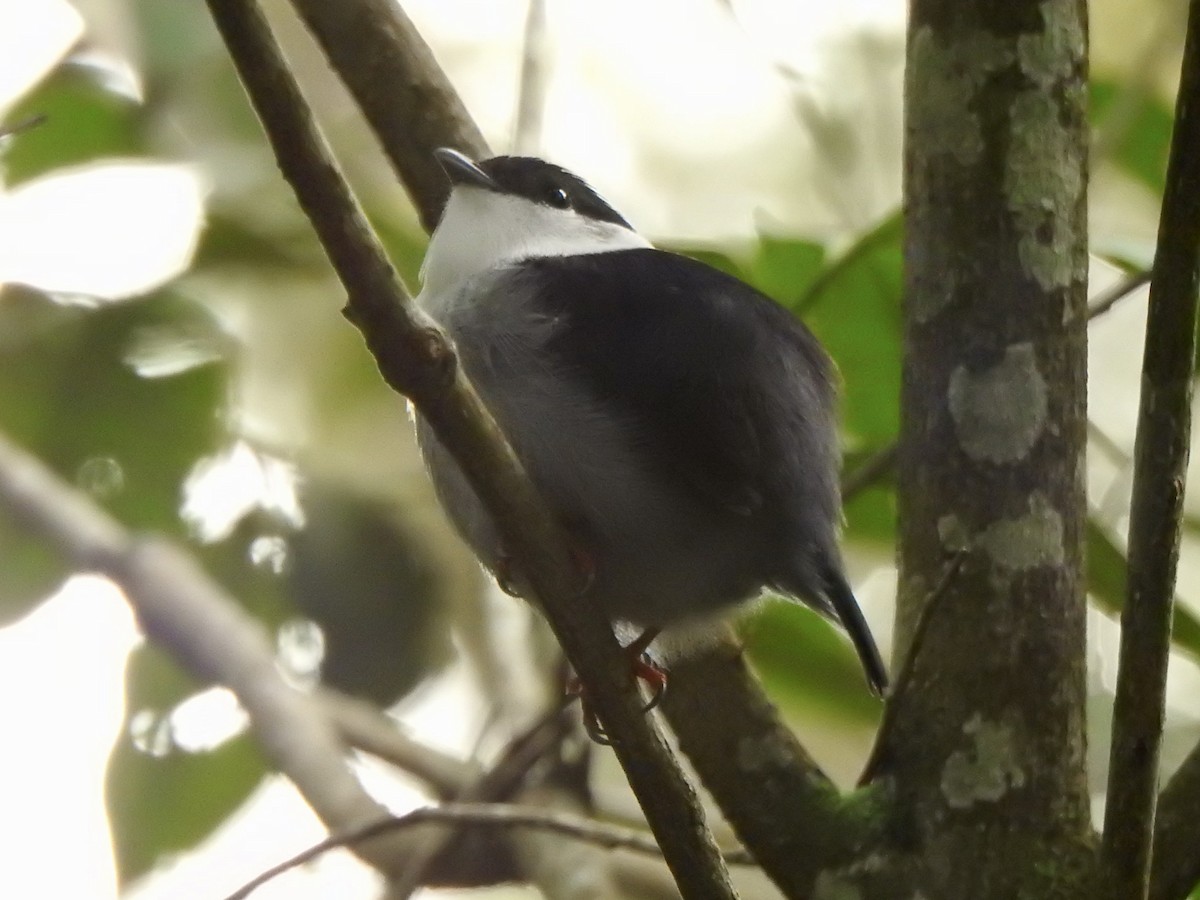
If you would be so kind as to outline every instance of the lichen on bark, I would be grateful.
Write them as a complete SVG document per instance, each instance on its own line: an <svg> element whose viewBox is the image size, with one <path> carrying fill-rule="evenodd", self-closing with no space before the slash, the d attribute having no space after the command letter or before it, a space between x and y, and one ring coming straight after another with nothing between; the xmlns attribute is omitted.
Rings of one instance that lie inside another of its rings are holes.
<svg viewBox="0 0 1200 900"><path fill-rule="evenodd" d="M1002 4L948 0L913 0L910 18L910 64L906 76L906 248L905 353L899 495L901 527L898 645L907 647L930 593L941 595L923 630L910 681L914 685L882 756L897 787L922 870L915 883L934 896L1008 897L1046 889L1052 880L1010 854L1033 854L1041 844L1074 855L1091 836L1084 766L1084 590L1081 576L1085 505L1081 470L1085 437L1086 163L1086 18L1083 0L1019 0ZM937 859L973 859L973 866L938 865ZM941 587L950 558L962 561Z"/></svg>

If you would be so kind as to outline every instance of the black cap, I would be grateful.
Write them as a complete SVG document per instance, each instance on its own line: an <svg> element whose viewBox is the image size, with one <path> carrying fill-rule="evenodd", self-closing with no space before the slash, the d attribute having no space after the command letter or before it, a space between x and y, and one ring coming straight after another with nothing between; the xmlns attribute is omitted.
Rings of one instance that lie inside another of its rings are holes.
<svg viewBox="0 0 1200 900"><path fill-rule="evenodd" d="M480 188L503 194L519 196L536 203L556 208L573 209L582 216L632 229L631 225L585 181L567 170L536 157L498 156L475 163L459 151L449 148L439 148L433 152L452 184Z"/></svg>

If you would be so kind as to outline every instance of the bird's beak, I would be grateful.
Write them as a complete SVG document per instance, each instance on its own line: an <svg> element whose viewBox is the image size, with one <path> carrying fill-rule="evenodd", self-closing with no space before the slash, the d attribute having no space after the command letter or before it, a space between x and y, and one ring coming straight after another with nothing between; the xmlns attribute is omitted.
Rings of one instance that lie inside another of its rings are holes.
<svg viewBox="0 0 1200 900"><path fill-rule="evenodd" d="M452 185L473 186L495 191L499 189L495 181L474 162L464 154L454 149L443 147L435 150L434 155L447 176Z"/></svg>

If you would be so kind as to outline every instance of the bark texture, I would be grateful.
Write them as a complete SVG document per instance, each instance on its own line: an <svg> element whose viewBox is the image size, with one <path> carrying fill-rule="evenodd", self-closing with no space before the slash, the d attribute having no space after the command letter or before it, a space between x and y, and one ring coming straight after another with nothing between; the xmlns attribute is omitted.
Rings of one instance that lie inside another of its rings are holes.
<svg viewBox="0 0 1200 900"><path fill-rule="evenodd" d="M876 776L891 782L897 793L895 838L919 859L912 872L926 895L942 897L1070 896L1093 855L1085 777L1083 572L1086 324L1086 15L1083 0L1022 0L1001 4L976 0L916 0L911 6L906 91L906 247L905 357L899 490L901 527L898 647L910 655L911 674L876 753ZM937 586L938 595L915 648L910 646L926 602Z"/></svg>

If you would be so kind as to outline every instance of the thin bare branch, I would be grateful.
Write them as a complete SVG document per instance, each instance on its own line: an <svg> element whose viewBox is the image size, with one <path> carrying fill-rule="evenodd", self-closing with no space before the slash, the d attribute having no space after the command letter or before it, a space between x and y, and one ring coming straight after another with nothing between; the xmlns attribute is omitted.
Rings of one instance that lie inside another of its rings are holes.
<svg viewBox="0 0 1200 900"><path fill-rule="evenodd" d="M1182 507L1190 443L1192 380L1196 349L1197 292L1200 281L1200 107L1200 0L1191 2L1149 301L1140 406L1134 457L1134 474L1129 533L1127 601L1123 613L1102 855L1116 897L1146 898L1149 884L1173 598L1182 522Z"/></svg>
<svg viewBox="0 0 1200 900"><path fill-rule="evenodd" d="M540 149L545 101L549 46L547 35L546 8L545 0L529 0L524 30L522 60L518 90L518 99L513 134L513 153L525 155L537 155Z"/></svg>
<svg viewBox="0 0 1200 900"><path fill-rule="evenodd" d="M28 131L44 124L47 120L46 114L36 114L18 121L10 125L0 125L0 147L6 141Z"/></svg>
<svg viewBox="0 0 1200 900"><path fill-rule="evenodd" d="M579 582L563 530L544 505L503 437L463 375L448 341L410 302L332 158L258 8L249 0L209 0L208 4L286 178L315 229L349 295L347 316L362 332L387 384L411 400L456 460L496 522L506 544L520 564L568 656L584 684L685 898L729 898L735 896L696 796L651 718L642 715L640 700L628 677L628 663L600 609L577 601Z"/></svg>
<svg viewBox="0 0 1200 900"><path fill-rule="evenodd" d="M454 147L474 158L489 157L488 145L454 89L446 79L429 48L396 0L338 0L291 0L360 107L402 183L407 187L427 232L436 225L448 195L448 184L430 149L444 146Z"/></svg>
<svg viewBox="0 0 1200 900"><path fill-rule="evenodd" d="M917 658L925 646L929 625L936 613L941 601L947 594L952 583L969 555L966 548L959 548L950 558L937 584L924 602L903 662L894 680L872 751L860 777L860 785L868 784L880 776L887 768L889 744L896 721L903 714L905 697L912 688L913 675Z"/></svg>
<svg viewBox="0 0 1200 900"><path fill-rule="evenodd" d="M348 767L340 738L312 702L284 681L276 665L273 646L260 624L248 615L184 551L164 539L135 538L90 499L61 480L45 466L0 436L0 502L32 531L47 538L79 567L107 575L121 586L148 637L161 646L198 680L218 682L232 690L248 713L252 729L271 762L293 782L330 830L345 830L379 818L386 810L366 793ZM369 862L387 872L396 864L397 856L374 845L361 848Z"/></svg>
<svg viewBox="0 0 1200 900"><path fill-rule="evenodd" d="M400 817L387 817L353 831L331 837L263 873L226 898L226 900L243 900L260 887L279 875L339 847L352 847L382 835L430 823L495 827L513 830L531 828L549 831L612 850L621 849L641 854L661 857L661 848L647 833L569 814L506 804L453 803L437 807L419 809ZM755 865L754 861L743 851L731 851L724 857L730 864Z"/></svg>
<svg viewBox="0 0 1200 900"><path fill-rule="evenodd" d="M482 777L465 784L453 799L460 803L483 803L509 800L533 767L565 739L569 726L561 706L549 711L511 741L501 759ZM390 885L389 896L393 900L404 900L426 881L426 875L438 858L449 855L459 836L457 828L432 829L428 838L410 858L407 867Z"/></svg>
<svg viewBox="0 0 1200 900"><path fill-rule="evenodd" d="M1087 313L1089 322L1103 315L1112 309L1116 304L1139 288L1150 282L1152 273L1148 271L1138 271L1127 275L1105 290L1090 299Z"/></svg>
<svg viewBox="0 0 1200 900"><path fill-rule="evenodd" d="M900 212L895 212L859 238L846 252L824 268L808 287L794 306L797 313L802 315L808 312L843 274L877 249L896 241L901 232L902 222Z"/></svg>
<svg viewBox="0 0 1200 900"><path fill-rule="evenodd" d="M476 767L432 748L406 735L399 724L373 704L322 686L314 692L313 699L338 732L344 743L394 765L424 783L439 799L448 800L458 796L466 786L481 775Z"/></svg>
<svg viewBox="0 0 1200 900"><path fill-rule="evenodd" d="M847 502L861 491L880 480L894 469L898 453L898 444L893 442L875 452L858 467L844 476L842 480L841 489L843 503Z"/></svg>
<svg viewBox="0 0 1200 900"><path fill-rule="evenodd" d="M1152 875L1149 896L1152 900L1185 900L1200 883L1200 854L1196 851L1200 842L1200 745L1196 745L1174 774L1159 798L1156 820L1152 860Z"/></svg>

